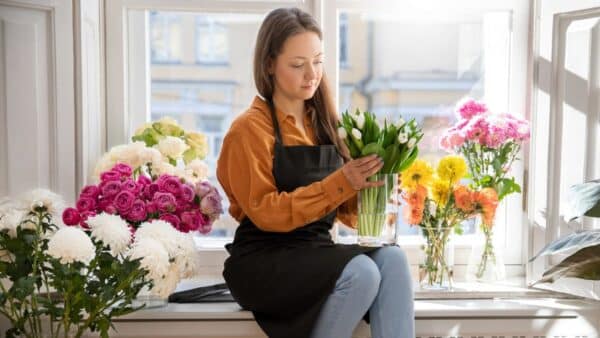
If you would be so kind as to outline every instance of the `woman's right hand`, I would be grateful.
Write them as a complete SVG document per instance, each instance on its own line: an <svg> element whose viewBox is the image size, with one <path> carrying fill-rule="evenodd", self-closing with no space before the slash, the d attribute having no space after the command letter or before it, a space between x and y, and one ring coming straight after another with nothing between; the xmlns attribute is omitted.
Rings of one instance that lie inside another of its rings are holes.
<svg viewBox="0 0 600 338"><path fill-rule="evenodd" d="M375 153L371 155L352 160L344 164L342 171L350 183L353 189L357 191L366 188L380 186L384 184L384 181L367 181L367 178L378 172L384 166L383 160L379 158Z"/></svg>

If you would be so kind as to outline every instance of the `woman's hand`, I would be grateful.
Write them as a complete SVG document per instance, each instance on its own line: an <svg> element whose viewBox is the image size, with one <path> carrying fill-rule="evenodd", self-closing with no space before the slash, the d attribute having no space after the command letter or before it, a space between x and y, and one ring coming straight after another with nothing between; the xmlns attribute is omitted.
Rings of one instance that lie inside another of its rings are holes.
<svg viewBox="0 0 600 338"><path fill-rule="evenodd" d="M342 171L350 183L354 190L359 190L370 187L374 187L383 185L385 181L367 181L367 178L378 172L383 166L383 160L379 158L375 153L361 158L352 160L348 162L342 167Z"/></svg>

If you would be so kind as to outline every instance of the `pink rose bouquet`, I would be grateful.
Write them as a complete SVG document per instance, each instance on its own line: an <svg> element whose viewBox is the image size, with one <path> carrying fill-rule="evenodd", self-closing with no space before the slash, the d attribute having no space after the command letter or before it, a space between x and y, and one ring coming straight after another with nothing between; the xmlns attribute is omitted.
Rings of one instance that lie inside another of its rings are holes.
<svg viewBox="0 0 600 338"><path fill-rule="evenodd" d="M192 184L176 176L165 174L152 178L134 170L127 164L117 163L112 169L100 174L100 183L96 185L89 185L83 188L74 208L65 209L62 216L65 224L73 226L77 225L87 229L86 219L101 213L114 214L119 216L130 224L133 232L142 223L154 219L166 221L179 231L185 233L197 231L203 234L209 233L213 223L223 211L221 203L222 199L215 187L205 181Z"/></svg>

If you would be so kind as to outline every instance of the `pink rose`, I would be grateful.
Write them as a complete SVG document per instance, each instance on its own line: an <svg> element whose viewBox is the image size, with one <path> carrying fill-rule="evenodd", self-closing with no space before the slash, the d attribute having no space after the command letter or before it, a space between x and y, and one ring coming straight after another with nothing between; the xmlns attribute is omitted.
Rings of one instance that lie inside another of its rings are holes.
<svg viewBox="0 0 600 338"><path fill-rule="evenodd" d="M77 210L81 212L88 211L92 211L96 208L96 203L94 199L87 197L82 197L76 202L76 206Z"/></svg>
<svg viewBox="0 0 600 338"><path fill-rule="evenodd" d="M103 172L100 176L100 178L102 182L113 181L120 181L121 175L119 172L115 171L106 171L108 172Z"/></svg>
<svg viewBox="0 0 600 338"><path fill-rule="evenodd" d="M130 179L127 179L121 183L121 189L129 191L136 195L138 195L141 189L141 186L138 186L134 181Z"/></svg>
<svg viewBox="0 0 600 338"><path fill-rule="evenodd" d="M154 197L155 193L159 191L159 187L158 184L154 183L151 183L145 187L143 191L144 195L144 197L148 200L152 200Z"/></svg>
<svg viewBox="0 0 600 338"><path fill-rule="evenodd" d="M176 200L174 196L170 193L162 192L158 192L154 194L154 196L153 201L156 205L159 211L164 212L174 212L176 209Z"/></svg>
<svg viewBox="0 0 600 338"><path fill-rule="evenodd" d="M139 199L138 199L134 201L132 206L127 215L128 220L129 220L133 222L139 222L145 220L147 215L145 202Z"/></svg>
<svg viewBox="0 0 600 338"><path fill-rule="evenodd" d="M180 225L180 220L176 215L172 214L163 214L161 215L160 215L159 219L167 222L171 224L174 228L178 229Z"/></svg>
<svg viewBox="0 0 600 338"><path fill-rule="evenodd" d="M116 209L113 204L113 200L109 198L102 197L98 199L97 209L98 209L105 212L110 214L114 214L116 213Z"/></svg>
<svg viewBox="0 0 600 338"><path fill-rule="evenodd" d="M78 210L74 208L67 208L63 211L62 218L63 222L67 225L72 226L77 225L81 221L81 217L80 214Z"/></svg>
<svg viewBox="0 0 600 338"><path fill-rule="evenodd" d="M221 203L221 197L216 193L210 193L202 198L200 204L200 208L202 213L210 215L217 215L222 213L223 211Z"/></svg>
<svg viewBox="0 0 600 338"><path fill-rule="evenodd" d="M172 176L167 175L163 175L157 180L156 184L157 183L161 192L167 192L172 194L175 196L179 196L181 193L181 184L179 178Z"/></svg>
<svg viewBox="0 0 600 338"><path fill-rule="evenodd" d="M144 175L140 175L138 178L137 183L143 187L145 187L151 184L152 182L152 180L148 177Z"/></svg>
<svg viewBox="0 0 600 338"><path fill-rule="evenodd" d="M180 196L183 201L190 203L194 200L195 194L194 190L192 186L188 184L184 184L182 185L181 186L181 194Z"/></svg>
<svg viewBox="0 0 600 338"><path fill-rule="evenodd" d="M146 202L146 210L148 214L153 214L157 212L158 210L157 205L153 202Z"/></svg>
<svg viewBox="0 0 600 338"><path fill-rule="evenodd" d="M209 233L212 229L212 225L210 222L209 224L201 225L199 229L197 230L201 233L205 235Z"/></svg>
<svg viewBox="0 0 600 338"><path fill-rule="evenodd" d="M122 191L115 197L114 201L114 205L119 214L124 215L131 209L136 198L134 194L132 192L128 191Z"/></svg>
<svg viewBox="0 0 600 338"><path fill-rule="evenodd" d="M103 197L107 198L111 198L117 195L121 190L121 185L120 181L106 181L102 183L101 183L100 187L102 192Z"/></svg>
<svg viewBox="0 0 600 338"><path fill-rule="evenodd" d="M89 229L89 226L86 221L87 221L87 219L96 215L97 214L93 211L85 211L80 213L81 217L79 225L83 228L85 229Z"/></svg>
<svg viewBox="0 0 600 338"><path fill-rule="evenodd" d="M131 166L128 165L123 163L117 163L111 170L119 173L121 177L128 178L132 175L132 170Z"/></svg>
<svg viewBox="0 0 600 338"><path fill-rule="evenodd" d="M186 212L181 213L181 221L186 230L182 230L185 232L193 231L198 230L198 229L201 225L202 219L201 220L202 216L199 212L195 211L197 212L186 211Z"/></svg>
<svg viewBox="0 0 600 338"><path fill-rule="evenodd" d="M199 182L195 185L195 189L196 195L202 199L204 196L211 192L215 190L213 186L207 181L201 181L203 182Z"/></svg>
<svg viewBox="0 0 600 338"><path fill-rule="evenodd" d="M80 194L80 197L86 197L91 198L95 200L99 196L101 191L100 190L97 186L93 185L88 185L83 188Z"/></svg>

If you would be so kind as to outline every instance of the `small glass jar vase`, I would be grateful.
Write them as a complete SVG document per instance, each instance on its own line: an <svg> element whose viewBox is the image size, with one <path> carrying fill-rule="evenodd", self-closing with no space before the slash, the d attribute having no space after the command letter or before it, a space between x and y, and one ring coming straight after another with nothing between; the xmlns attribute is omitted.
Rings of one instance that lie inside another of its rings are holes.
<svg viewBox="0 0 600 338"><path fill-rule="evenodd" d="M506 272L501 247L493 235L494 224L485 226L478 217L477 224L480 231L477 239L472 246L469 257L465 279L468 281L474 281L490 283L497 282L503 282L506 278Z"/></svg>
<svg viewBox="0 0 600 338"><path fill-rule="evenodd" d="M358 191L358 244L362 246L377 246L392 245L396 243L396 228L398 216L398 174L383 174L379 173L369 177L369 181L384 181L382 186L366 188Z"/></svg>
<svg viewBox="0 0 600 338"><path fill-rule="evenodd" d="M421 227L421 233L427 242L422 246L424 258L419 267L419 282L422 289L433 290L451 290L453 282L454 246L453 239L454 226L448 226L446 227Z"/></svg>

